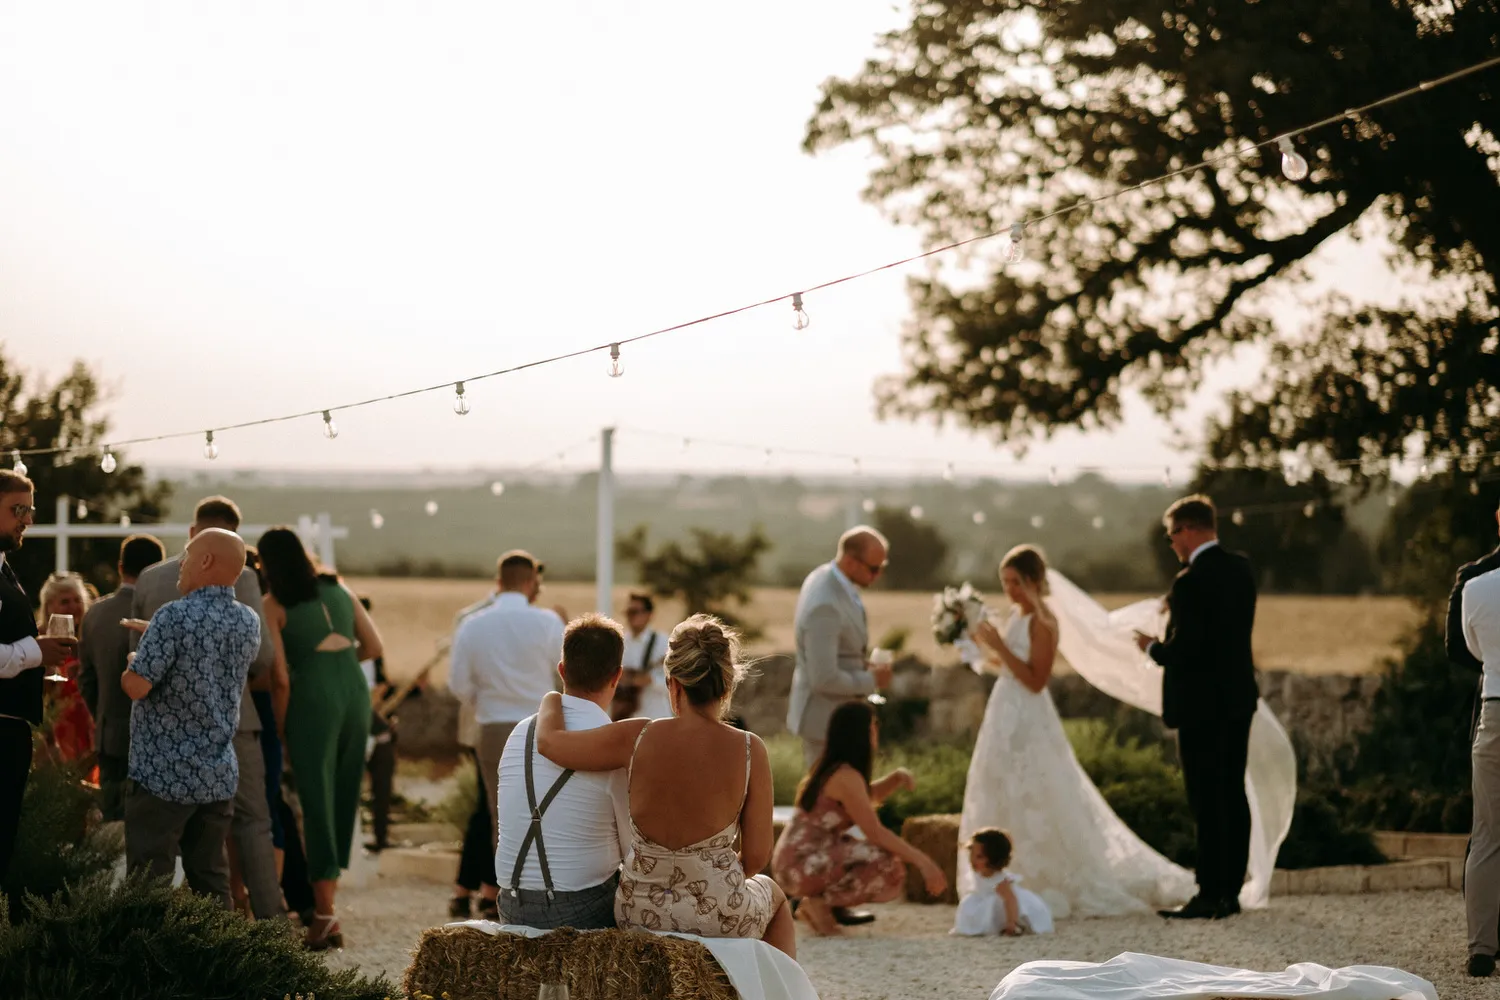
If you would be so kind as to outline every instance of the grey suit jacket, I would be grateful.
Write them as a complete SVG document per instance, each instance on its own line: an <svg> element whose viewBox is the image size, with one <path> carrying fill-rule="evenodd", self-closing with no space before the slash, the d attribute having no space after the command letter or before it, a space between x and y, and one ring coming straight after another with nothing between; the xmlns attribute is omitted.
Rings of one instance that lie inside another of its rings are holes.
<svg viewBox="0 0 1500 1000"><path fill-rule="evenodd" d="M815 568L805 580L798 599L795 621L796 658L787 719L788 728L805 739L821 741L826 738L828 720L837 705L864 697L876 690L874 678L866 669L868 639L867 624L863 610L835 574L832 563Z"/></svg>
<svg viewBox="0 0 1500 1000"><path fill-rule="evenodd" d="M181 555L156 564L143 571L136 584L130 617L149 620L160 607L182 597L177 587ZM238 601L254 610L260 620L261 640L257 655L249 670L249 679L255 679L273 666L275 658L275 648L265 621L258 578L255 572L247 567L236 581L235 592ZM240 732L259 732L262 727L252 699L246 692L241 700ZM139 636L132 632L132 649L139 643Z"/></svg>
<svg viewBox="0 0 1500 1000"><path fill-rule="evenodd" d="M120 619L132 616L134 586L122 585L118 590L93 604L81 622L78 652L80 663L80 687L95 724L98 750L101 754L122 758L128 756L131 701L121 688L120 677L125 670L132 632L119 624Z"/></svg>

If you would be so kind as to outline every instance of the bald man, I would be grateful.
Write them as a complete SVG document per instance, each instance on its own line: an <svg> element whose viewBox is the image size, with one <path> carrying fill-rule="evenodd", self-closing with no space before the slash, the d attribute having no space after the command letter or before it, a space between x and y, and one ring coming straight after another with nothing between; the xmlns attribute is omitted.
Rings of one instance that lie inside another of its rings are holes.
<svg viewBox="0 0 1500 1000"><path fill-rule="evenodd" d="M229 869L225 848L239 775L234 742L247 675L260 647L260 620L254 611L237 601L233 587L245 566L245 545L237 533L221 528L204 528L193 535L179 563L178 588L184 598L164 605L152 618L120 683L133 702L124 807L127 871L142 870L171 879L179 851L189 887L231 908Z"/></svg>

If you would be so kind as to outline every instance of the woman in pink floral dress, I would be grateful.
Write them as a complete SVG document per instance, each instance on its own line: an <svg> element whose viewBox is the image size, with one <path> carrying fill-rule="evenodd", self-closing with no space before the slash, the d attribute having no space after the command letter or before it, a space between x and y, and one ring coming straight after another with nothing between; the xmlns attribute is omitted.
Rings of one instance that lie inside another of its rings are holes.
<svg viewBox="0 0 1500 1000"><path fill-rule="evenodd" d="M841 933L831 909L894 899L904 887L907 862L918 868L931 895L942 895L947 881L937 863L882 825L875 811L880 802L898 790L915 787L911 774L902 768L872 783L869 778L879 732L870 704L860 701L840 705L830 717L825 750L799 788L795 813L776 844L771 861L773 876L789 897L801 899L797 912L822 936ZM862 839L848 833L856 825L864 835Z"/></svg>

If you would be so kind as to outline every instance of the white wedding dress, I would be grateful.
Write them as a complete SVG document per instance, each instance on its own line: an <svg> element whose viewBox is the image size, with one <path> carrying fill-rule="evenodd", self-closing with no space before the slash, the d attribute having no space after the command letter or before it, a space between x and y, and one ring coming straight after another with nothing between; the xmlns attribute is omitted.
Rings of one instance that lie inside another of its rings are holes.
<svg viewBox="0 0 1500 1000"><path fill-rule="evenodd" d="M1114 916L1179 905L1191 898L1195 889L1194 874L1169 861L1138 838L1112 810L1077 761L1049 692L1032 693L1007 669L1002 669L992 690L973 753L966 786L959 836L958 866L959 892L966 895L976 889L976 878L968 861L967 841L975 830L992 826L1007 830L1014 846L1009 869L1025 878L1026 885L1045 899L1055 918ZM1002 633L1007 646L1020 660L1030 658L1030 616L1013 611Z"/></svg>
<svg viewBox="0 0 1500 1000"><path fill-rule="evenodd" d="M1121 915L1181 904L1195 894L1195 877L1145 844L1114 813L1076 759L1049 692L1031 692L1003 667L989 700L971 760L960 827L958 859L959 893L972 892L975 881L964 845L974 830L991 825L1007 830L1013 841L1011 868L1047 901L1055 917ZM1048 570L1049 605L1059 625L1058 653L1091 685L1119 701L1160 716L1162 670L1134 646L1134 631L1162 635L1166 621L1160 601L1151 599L1109 612L1056 570ZM1296 760L1285 730L1262 699L1252 724L1245 782L1253 817L1248 878L1239 900L1246 908L1266 907L1277 854L1290 826L1296 797ZM1029 617L1013 612L1002 634L1008 648L1023 661L1030 656Z"/></svg>

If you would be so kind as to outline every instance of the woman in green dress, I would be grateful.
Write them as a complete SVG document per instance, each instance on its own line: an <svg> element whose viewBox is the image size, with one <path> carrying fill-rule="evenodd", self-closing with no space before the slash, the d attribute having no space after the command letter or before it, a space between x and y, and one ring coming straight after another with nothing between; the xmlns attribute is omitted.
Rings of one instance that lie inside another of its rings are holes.
<svg viewBox="0 0 1500 1000"><path fill-rule="evenodd" d="M360 661L383 655L380 635L356 596L332 574L320 573L294 530L276 526L260 537L258 547L269 591L264 600L264 614L277 651L272 697L302 807L304 843L315 902L314 917L306 929L305 946L316 951L343 945L334 907L339 872L348 867L363 778L371 703Z"/></svg>

